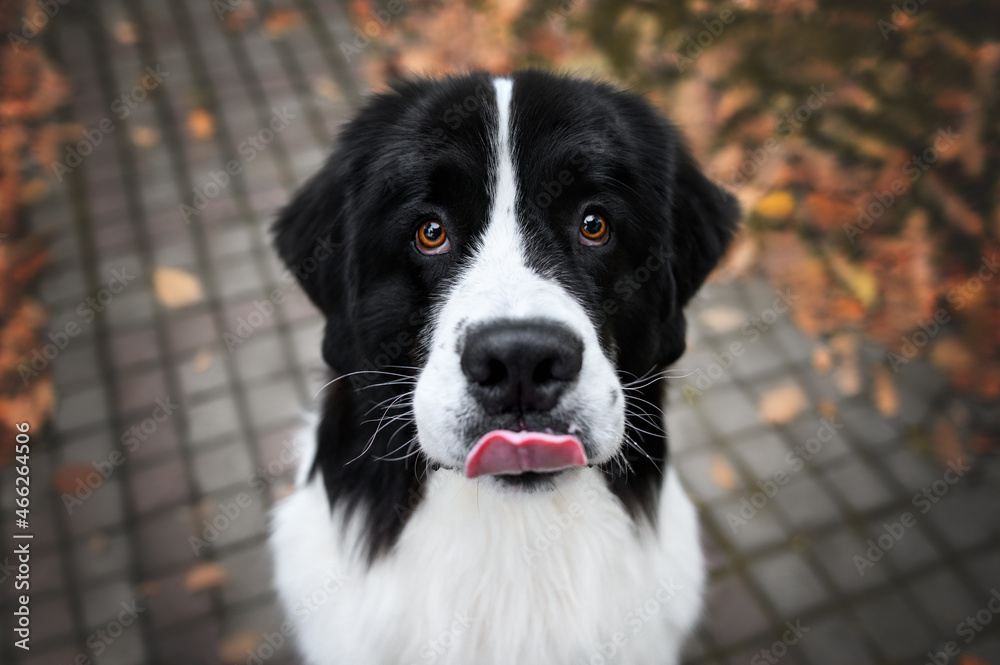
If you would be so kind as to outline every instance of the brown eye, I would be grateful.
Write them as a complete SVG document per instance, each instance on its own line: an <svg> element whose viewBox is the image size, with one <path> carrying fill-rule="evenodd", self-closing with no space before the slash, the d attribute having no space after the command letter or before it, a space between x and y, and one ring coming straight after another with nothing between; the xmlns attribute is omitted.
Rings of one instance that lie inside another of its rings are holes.
<svg viewBox="0 0 1000 665"><path fill-rule="evenodd" d="M443 226L438 220L426 220L418 229L416 235L416 243L418 250L425 254L429 255L445 253L450 250L450 242Z"/></svg>
<svg viewBox="0 0 1000 665"><path fill-rule="evenodd" d="M580 226L580 242L585 245L592 246L600 246L607 242L609 235L610 227L604 218L595 213L590 213L584 216Z"/></svg>

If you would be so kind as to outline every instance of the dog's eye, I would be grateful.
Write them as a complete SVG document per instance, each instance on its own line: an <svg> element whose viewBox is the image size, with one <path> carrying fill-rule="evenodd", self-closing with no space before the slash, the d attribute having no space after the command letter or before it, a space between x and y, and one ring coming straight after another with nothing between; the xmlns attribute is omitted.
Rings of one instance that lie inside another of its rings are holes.
<svg viewBox="0 0 1000 665"><path fill-rule="evenodd" d="M436 220L427 220L418 229L416 235L416 245L419 251L426 255L441 254L450 251L450 242L442 224Z"/></svg>
<svg viewBox="0 0 1000 665"><path fill-rule="evenodd" d="M580 226L580 242L585 245L592 246L599 246L605 244L609 237L610 226L603 217L595 213L590 213L584 216Z"/></svg>

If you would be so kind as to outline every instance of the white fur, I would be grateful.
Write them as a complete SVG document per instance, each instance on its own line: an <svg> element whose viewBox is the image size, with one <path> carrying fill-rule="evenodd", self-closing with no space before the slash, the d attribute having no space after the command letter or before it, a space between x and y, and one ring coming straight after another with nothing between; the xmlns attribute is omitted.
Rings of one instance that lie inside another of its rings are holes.
<svg viewBox="0 0 1000 665"><path fill-rule="evenodd" d="M614 367L600 348L596 330L583 307L559 284L526 267L524 239L516 220L517 187L511 142L510 113L512 81L498 78L495 85L499 113L498 134L494 139L496 159L492 187L492 208L485 232L475 252L475 260L456 280L433 322L429 356L415 388L414 407L419 445L428 457L450 468L461 468L472 443L461 438L462 425L476 416L480 408L468 392L457 349L460 337L459 323L464 320L467 327L500 319L548 319L568 327L584 341L583 364L577 381L563 393L553 412L567 415L569 421L586 431L597 450L589 451L593 463L605 462L617 453L623 439L625 418L623 393Z"/></svg>
<svg viewBox="0 0 1000 665"><path fill-rule="evenodd" d="M668 665L676 662L682 640L698 618L704 575L694 508L672 470L666 476L657 528L635 526L596 469L581 469L555 492L500 495L450 470L437 471L429 480L426 495L409 520L394 551L369 568L356 547L360 519L345 527L338 511L331 515L320 475L275 507L272 540L277 590L293 624L305 662L316 665L406 665L425 662L446 665L584 665L600 652L610 662L632 665Z"/></svg>

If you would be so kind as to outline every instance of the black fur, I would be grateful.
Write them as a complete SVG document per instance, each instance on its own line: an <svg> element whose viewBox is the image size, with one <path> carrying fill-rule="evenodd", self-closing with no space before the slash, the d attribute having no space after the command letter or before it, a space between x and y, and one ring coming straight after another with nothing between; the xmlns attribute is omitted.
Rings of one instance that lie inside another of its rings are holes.
<svg viewBox="0 0 1000 665"><path fill-rule="evenodd" d="M326 400L315 467L322 469L331 504L367 507L369 554L373 559L392 546L420 497L424 466L415 456L399 462L376 459L401 456L415 435L412 425L390 426L374 437L383 406L410 386L378 384L405 379L372 372L378 370L414 377L423 360L428 314L446 293L449 277L470 256L468 250L485 227L490 204L491 141L498 115L491 76L478 74L439 81L417 80L375 97L341 133L335 155L284 210L275 226L277 250L327 319L322 355L337 375L361 372L334 383ZM528 71L514 74L513 137L520 197L517 213L529 242L527 253L533 268L560 281L587 309L625 382L668 366L683 353L685 326L682 310L722 255L735 229L739 211L733 198L705 179L683 146L676 131L639 97L602 84ZM630 450L628 474L609 466L612 487L633 515L653 515L667 453L666 438L653 404L661 404L663 381L626 392L629 410L650 418L629 417L627 434L643 451ZM441 219L455 249L430 261L414 249L415 227L428 218ZM613 225L611 240L600 248L583 247L575 240L582 210L599 210ZM317 259L318 246L330 247L330 257Z"/></svg>

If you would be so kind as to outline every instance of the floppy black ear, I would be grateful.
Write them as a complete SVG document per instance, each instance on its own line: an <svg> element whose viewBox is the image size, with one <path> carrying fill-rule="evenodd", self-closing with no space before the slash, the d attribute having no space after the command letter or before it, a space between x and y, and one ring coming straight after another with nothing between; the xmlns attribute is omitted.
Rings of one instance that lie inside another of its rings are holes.
<svg viewBox="0 0 1000 665"><path fill-rule="evenodd" d="M316 175L300 188L291 202L286 205L272 227L275 249L310 299L323 313L327 321L323 344L323 358L336 371L345 372L350 370L353 345L348 313L348 303L345 241L345 191L339 165L332 158Z"/></svg>
<svg viewBox="0 0 1000 665"><path fill-rule="evenodd" d="M670 275L675 296L672 310L664 328L661 350L662 365L669 365L682 355L686 346L685 338L686 326L682 309L696 293L723 255L736 231L740 215L739 206L734 196L719 187L706 178L691 156L685 150L680 157L673 188L673 233L674 261Z"/></svg>

